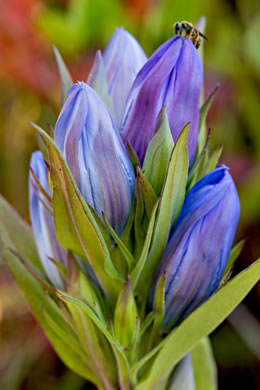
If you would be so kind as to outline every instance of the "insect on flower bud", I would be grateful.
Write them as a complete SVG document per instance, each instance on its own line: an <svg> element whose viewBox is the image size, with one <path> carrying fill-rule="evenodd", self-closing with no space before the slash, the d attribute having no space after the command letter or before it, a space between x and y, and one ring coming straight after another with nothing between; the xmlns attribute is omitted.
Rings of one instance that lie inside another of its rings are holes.
<svg viewBox="0 0 260 390"><path fill-rule="evenodd" d="M162 44L149 59L138 73L128 96L121 131L124 141L130 143L134 149L142 163L150 140L155 130L155 125L158 114L162 107L166 106L169 123L174 141L177 139L181 131L188 122L190 122L188 141L189 162L192 163L196 151L199 119L199 102L203 76L203 70L200 56L194 45L189 39L182 37L175 37Z"/></svg>

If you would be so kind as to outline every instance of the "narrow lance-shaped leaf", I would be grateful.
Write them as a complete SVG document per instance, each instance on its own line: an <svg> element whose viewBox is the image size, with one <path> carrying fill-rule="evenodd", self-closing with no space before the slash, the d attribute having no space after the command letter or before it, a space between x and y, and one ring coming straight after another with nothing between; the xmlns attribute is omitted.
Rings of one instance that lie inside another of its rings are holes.
<svg viewBox="0 0 260 390"><path fill-rule="evenodd" d="M93 368L93 371L102 382L105 389L113 390L116 382L117 374L115 368L114 354L105 337L102 333L85 313L76 306L71 303L67 302L68 307L71 313L73 320L73 326L77 331L82 348L85 350Z"/></svg>
<svg viewBox="0 0 260 390"><path fill-rule="evenodd" d="M199 153L201 152L205 143L207 135L207 131L205 123L205 120L210 107L214 99L216 93L219 87L218 83L216 86L210 94L202 106L201 105L200 112L199 127L198 144L197 149Z"/></svg>
<svg viewBox="0 0 260 390"><path fill-rule="evenodd" d="M152 213L147 230L147 231L144 243L141 254L131 274L131 276L133 283L135 289L139 281L140 276L146 263L150 246L153 232L157 208L159 203L159 199L158 199L154 206ZM145 304L145 300L143 300L144 302Z"/></svg>
<svg viewBox="0 0 260 390"><path fill-rule="evenodd" d="M165 178L170 157L174 144L174 143L169 125L166 107L163 107L160 112L158 116L157 121L155 128L155 133L150 142L147 149L142 169L143 169L145 175L151 184L156 194L159 196L161 192Z"/></svg>
<svg viewBox="0 0 260 390"><path fill-rule="evenodd" d="M122 241L131 252L133 252L134 240L131 236L131 233L133 228L135 216L136 201L134 198L133 200L129 217L126 225L122 233L121 238Z"/></svg>
<svg viewBox="0 0 260 390"><path fill-rule="evenodd" d="M110 110L112 113L112 106L108 91L108 87L106 79L106 75L102 56L100 50L98 50L95 57L91 70L88 77L88 84L93 88L106 104L107 106Z"/></svg>
<svg viewBox="0 0 260 390"><path fill-rule="evenodd" d="M135 257L138 257L141 253L145 237L145 234L142 223L143 221L145 209L144 211L144 204L140 180L140 175L138 174L136 178L136 184L135 182L136 187L135 196L136 203L135 216L134 222L135 242L135 254L134 252Z"/></svg>
<svg viewBox="0 0 260 390"><path fill-rule="evenodd" d="M136 325L137 309L135 299L133 293L133 289L130 276L125 283L122 290L117 302L114 315L114 325L115 335L119 341L121 345L125 347L129 347L132 341Z"/></svg>
<svg viewBox="0 0 260 390"><path fill-rule="evenodd" d="M69 72L58 50L55 46L53 46L53 50L56 61L58 68L62 86L61 105L62 107L65 102L67 98L67 93L70 88L73 84L73 82Z"/></svg>
<svg viewBox="0 0 260 390"><path fill-rule="evenodd" d="M111 235L115 241L123 255L127 262L129 268L130 270L132 266L135 262L135 260L133 256L126 246L114 230L110 225L106 218L104 214L103 215L103 219Z"/></svg>
<svg viewBox="0 0 260 390"><path fill-rule="evenodd" d="M157 284L155 293L153 306L154 316L154 321L151 329L149 333L147 345L147 351L151 351L159 342L161 338L161 328L163 320L165 307L165 291L166 273L163 273Z"/></svg>
<svg viewBox="0 0 260 390"><path fill-rule="evenodd" d="M100 232L92 213L81 195L65 161L61 153L52 139L41 129L37 126L33 125L36 129L43 137L48 145L51 168L51 177L54 185L53 204L56 229L57 236L62 246L76 253L79 257L88 261L93 269L100 283L104 290L112 300L115 300L122 285L121 277L114 267L110 257L109 252L104 239Z"/></svg>
<svg viewBox="0 0 260 390"><path fill-rule="evenodd" d="M160 331L164 314L165 306L165 289L166 277L166 273L163 273L157 285L154 300L154 305L153 305L155 313L155 319L153 327L155 333L158 335L160 334Z"/></svg>
<svg viewBox="0 0 260 390"><path fill-rule="evenodd" d="M46 279L46 278L45 274L40 273L37 268L26 259L18 252L14 249L12 248L8 248L11 253L15 256L16 256L26 269L41 286L44 290L45 291L51 294L54 294L55 289Z"/></svg>
<svg viewBox="0 0 260 390"><path fill-rule="evenodd" d="M67 261L67 269L68 267L66 286L67 284L67 290L71 295L79 297L90 306L90 307L105 324L105 310L103 310L103 306L104 306L99 286L96 285L87 273L83 272L80 267L76 262L72 255L70 252Z"/></svg>
<svg viewBox="0 0 260 390"><path fill-rule="evenodd" d="M31 228L18 214L14 208L0 195L0 238L4 247L9 248L13 248L18 252L24 257L28 259L38 270L42 272L43 270L41 263L39 259L33 235Z"/></svg>
<svg viewBox="0 0 260 390"><path fill-rule="evenodd" d="M231 312L243 299L254 285L260 280L260 262L259 260L244 271L243 271L222 288L207 301L182 322L181 325L172 331L163 342L163 347L156 357L151 369L149 376L136 387L136 390L152 390L160 380L160 378L169 371L176 364L205 336L214 330Z"/></svg>
<svg viewBox="0 0 260 390"><path fill-rule="evenodd" d="M138 165L136 169L137 170L137 174L139 178L142 191L143 200L146 214L148 218L150 218L157 198L155 193L151 185L142 171Z"/></svg>
<svg viewBox="0 0 260 390"><path fill-rule="evenodd" d="M6 263L9 269L28 302L31 309L36 318L44 330L47 336L60 358L65 364L79 375L99 385L99 382L93 377L92 372L87 363L82 349L76 338L76 336L65 320L61 311L51 298L47 295L45 291L19 260L5 245L0 238L0 256ZM56 325L56 330L53 330L52 323ZM13 247L11 240L8 245ZM66 338L62 337L66 333Z"/></svg>
<svg viewBox="0 0 260 390"><path fill-rule="evenodd" d="M128 152L129 157L131 162L133 166L134 167L141 166L140 163L139 159L130 143L128 141L126 144Z"/></svg>
<svg viewBox="0 0 260 390"><path fill-rule="evenodd" d="M223 149L223 145L218 145L215 149L210 155L208 159L208 161L205 168L205 174L206 174L212 170L216 167L221 156Z"/></svg>
<svg viewBox="0 0 260 390"><path fill-rule="evenodd" d="M240 254L244 246L246 240L244 239L240 241L231 249L230 255L225 268L224 271L224 275L227 273L229 269L234 263Z"/></svg>
<svg viewBox="0 0 260 390"><path fill-rule="evenodd" d="M95 324L104 334L111 345L114 351L117 362L120 380L123 386L121 386L122 390L129 390L128 382L129 385L129 366L126 357L122 351L122 347L114 336L108 331L100 320L92 310L85 303L78 299L72 297L62 292L58 296L65 302L69 302L73 304L83 310Z"/></svg>
<svg viewBox="0 0 260 390"><path fill-rule="evenodd" d="M201 390L217 390L217 369L212 350L209 338L206 337L201 340L191 352L191 357L196 389Z"/></svg>
<svg viewBox="0 0 260 390"><path fill-rule="evenodd" d="M170 231L179 214L184 200L188 168L187 138L189 125L186 125L179 137L175 145L171 156L167 173L163 189L155 227L149 256L140 279L140 286L143 291L143 287L147 292L147 285L150 285L159 261L163 253L167 243Z"/></svg>
<svg viewBox="0 0 260 390"><path fill-rule="evenodd" d="M188 182L187 186L189 190L199 179L198 178L203 176L203 169L205 165L208 161L209 150L210 130L210 128L207 133L207 136L203 148L195 162L189 172L188 178Z"/></svg>

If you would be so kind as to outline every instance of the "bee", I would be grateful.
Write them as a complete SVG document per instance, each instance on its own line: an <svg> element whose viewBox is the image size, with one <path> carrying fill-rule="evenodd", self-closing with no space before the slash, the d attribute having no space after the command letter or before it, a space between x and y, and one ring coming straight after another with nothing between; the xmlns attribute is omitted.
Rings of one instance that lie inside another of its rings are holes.
<svg viewBox="0 0 260 390"><path fill-rule="evenodd" d="M200 46L201 42L201 37L207 40L207 37L203 34L195 27L190 23L186 21L181 21L183 22L178 22L174 24L173 29L173 33L177 35L184 36L190 39L193 43L197 50Z"/></svg>

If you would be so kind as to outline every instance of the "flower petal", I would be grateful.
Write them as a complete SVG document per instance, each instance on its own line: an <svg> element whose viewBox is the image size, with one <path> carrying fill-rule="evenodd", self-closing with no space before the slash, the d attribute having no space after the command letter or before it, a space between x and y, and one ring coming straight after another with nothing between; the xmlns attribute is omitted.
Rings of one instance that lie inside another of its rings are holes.
<svg viewBox="0 0 260 390"><path fill-rule="evenodd" d="M101 99L92 88L83 82L80 82L72 87L69 92L69 96L60 114L56 125L55 134L55 140L65 157L85 200L91 205L101 218L103 211L111 226L119 233L121 233L129 214L134 191L134 187L135 177L133 168L128 156L126 149L114 124L109 110Z"/></svg>
<svg viewBox="0 0 260 390"><path fill-rule="evenodd" d="M166 271L165 304L165 309L164 327L180 321L205 300L216 290L220 282L229 255L236 230L240 213L240 206L236 188L226 166L219 166L203 178L191 189L186 198L181 212L170 238L155 280L159 280L161 274Z"/></svg>
<svg viewBox="0 0 260 390"><path fill-rule="evenodd" d="M124 111L126 99L132 84L138 72L147 60L147 58L143 50L139 44L131 34L121 27L116 30L103 54L103 58L109 92L112 103L114 116L117 127L120 129L122 118Z"/></svg>
<svg viewBox="0 0 260 390"><path fill-rule="evenodd" d="M54 221L53 217L47 210L42 203L47 203L38 189L34 185L32 174L30 174L29 194L30 208L30 216L36 244L42 265L48 277L55 287L62 288L64 284L61 276L56 266L49 258L51 258L65 265L66 257L66 250L60 246L56 237ZM50 192L45 162L42 153L39 151L35 151L32 155L30 162L31 167L38 180L46 192L50 195ZM34 192L37 191L38 198ZM42 202L38 199L41 198Z"/></svg>
<svg viewBox="0 0 260 390"><path fill-rule="evenodd" d="M203 75L203 70L200 56L191 41L187 38L175 37L162 44L145 64L138 74L128 96L121 131L123 139L131 144L142 163L150 140L154 132L156 119L162 107L166 106L170 127L175 142L181 131L189 121L190 125L188 140L189 162L193 161L196 149L197 141L199 117L199 101Z"/></svg>

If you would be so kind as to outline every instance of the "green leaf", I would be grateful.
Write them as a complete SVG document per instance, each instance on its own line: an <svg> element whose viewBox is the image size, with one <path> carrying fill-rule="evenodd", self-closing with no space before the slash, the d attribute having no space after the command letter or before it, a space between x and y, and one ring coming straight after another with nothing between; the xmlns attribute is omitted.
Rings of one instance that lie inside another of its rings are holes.
<svg viewBox="0 0 260 390"><path fill-rule="evenodd" d="M132 202L132 204L129 217L125 227L121 235L121 239L131 253L135 252L134 251L134 238L132 235L133 228L134 224L135 214L136 203L136 199L134 198Z"/></svg>
<svg viewBox="0 0 260 390"><path fill-rule="evenodd" d="M130 270L135 262L135 259L131 253L123 242L111 226L107 220L104 214L103 215L103 219L111 235L115 241L128 264L128 267Z"/></svg>
<svg viewBox="0 0 260 390"><path fill-rule="evenodd" d="M146 152L144 161L142 169L143 169L145 175L151 184L156 194L159 196L161 192L167 171L167 169L174 144L174 143L169 125L166 107L163 107L159 113L155 127L155 133L150 141Z"/></svg>
<svg viewBox="0 0 260 390"><path fill-rule="evenodd" d="M147 260L148 253L150 246L151 241L153 232L156 213L158 206L159 202L159 198L154 207L149 223L144 243L142 251L134 269L133 270L131 274L131 276L133 283L134 289L135 289L138 282L143 269Z"/></svg>
<svg viewBox="0 0 260 390"><path fill-rule="evenodd" d="M76 331L83 349L88 357L89 360L96 377L100 379L104 388L113 390L113 383L116 383L117 377L114 353L103 334L96 326L84 311L70 302L66 302L71 313L73 321L73 327Z"/></svg>
<svg viewBox="0 0 260 390"><path fill-rule="evenodd" d="M140 336L144 336L143 335L147 330L150 326L154 320L155 316L155 314L152 310L152 312L149 312L146 316L144 320L142 321L141 326L140 332Z"/></svg>
<svg viewBox="0 0 260 390"><path fill-rule="evenodd" d="M180 212L185 196L186 185L188 170L188 164L187 139L189 124L183 129L175 145L171 156L167 173L162 193L158 212L149 256L140 279L140 287L146 291L152 280L159 261L161 258L167 243L170 231Z"/></svg>
<svg viewBox="0 0 260 390"><path fill-rule="evenodd" d="M151 351L155 346L159 344L160 340L162 339L161 334L161 326L163 319L164 315L165 303L165 291L166 273L163 273L158 282L156 288L153 305L154 321L148 336L146 341L145 339L145 346L144 344L145 351Z"/></svg>
<svg viewBox="0 0 260 390"><path fill-rule="evenodd" d="M223 149L223 145L218 145L209 157L205 169L206 167L204 174L205 175L214 169L218 163L219 159L221 156Z"/></svg>
<svg viewBox="0 0 260 390"><path fill-rule="evenodd" d="M194 375L196 389L201 390L217 390L217 369L210 342L208 337L205 337L199 342L191 352L191 356Z"/></svg>
<svg viewBox="0 0 260 390"><path fill-rule="evenodd" d="M209 149L210 130L207 132L207 136L202 150L189 172L187 188L190 189L199 179L199 178L203 177L204 173L204 168L208 161Z"/></svg>
<svg viewBox="0 0 260 390"><path fill-rule="evenodd" d="M143 228L143 220L145 215L144 204L142 193L142 190L140 180L140 175L138 174L136 178L135 189L135 197L136 205L135 214L134 225L135 239L134 248L135 252L134 253L135 257L139 256L142 250L143 245L145 238L145 232Z"/></svg>
<svg viewBox="0 0 260 390"><path fill-rule="evenodd" d="M234 263L240 254L244 246L246 240L244 239L240 241L232 248L232 249L226 265L224 271L223 275L225 276L225 275L229 270L230 268Z"/></svg>
<svg viewBox="0 0 260 390"><path fill-rule="evenodd" d="M94 375L94 373L90 363L90 359L86 356L83 350L76 352L73 349L69 340L68 335L65 339L60 336L57 326L53 327L48 324L46 324L43 328L53 347L56 352L65 365L73 371L87 380L90 381L98 387L102 385L102 383L98 377ZM56 323L52 322L52 326Z"/></svg>
<svg viewBox="0 0 260 390"><path fill-rule="evenodd" d="M129 142L127 140L127 148L130 160L135 170L137 166L140 166L140 163L138 158L135 152L135 151Z"/></svg>
<svg viewBox="0 0 260 390"><path fill-rule="evenodd" d="M139 372L148 362L150 363L149 366L152 367L152 363L151 365L152 360L164 345L164 340L160 343L151 351L145 354L143 358L141 359L135 364L133 366L131 369L131 376L133 384L137 385L138 381L138 376ZM135 387L134 387L135 389L137 388Z"/></svg>
<svg viewBox="0 0 260 390"><path fill-rule="evenodd" d="M80 300L72 297L65 293L61 292L59 294L60 299L67 303L69 302L82 309L102 332L106 337L114 351L117 362L119 374L119 378L122 390L130 390L129 373L129 368L127 360L118 341L112 335L104 326L103 324L90 307Z"/></svg>
<svg viewBox="0 0 260 390"><path fill-rule="evenodd" d="M114 329L115 335L122 346L126 347L126 348L130 346L132 341L136 325L137 309L135 299L133 293L133 288L130 276L125 283L121 292L118 299L115 310L114 317Z"/></svg>
<svg viewBox="0 0 260 390"><path fill-rule="evenodd" d="M221 155L223 150L223 146L219 144L211 154L209 152L210 131L208 131L208 134L206 139L205 144L198 158L191 169L189 173L188 183L187 188L189 189L202 178L207 174L213 170L216 166Z"/></svg>
<svg viewBox="0 0 260 390"><path fill-rule="evenodd" d="M67 93L70 88L73 84L73 82L70 74L63 60L63 59L58 50L55 46L53 46L53 50L56 61L58 68L62 86L61 102L61 106L63 106L67 98Z"/></svg>
<svg viewBox="0 0 260 390"><path fill-rule="evenodd" d="M142 191L143 200L146 213L149 219L150 219L156 200L156 195L152 187L146 177L142 171L139 166L137 166L136 171L137 171L137 175L139 178Z"/></svg>
<svg viewBox="0 0 260 390"><path fill-rule="evenodd" d="M113 112L112 110L112 106L108 91L107 81L106 80L106 76L103 59L100 50L98 50L95 57L91 70L89 74L87 83L91 86L106 104L110 111Z"/></svg>
<svg viewBox="0 0 260 390"><path fill-rule="evenodd" d="M200 111L199 131L198 140L198 152L200 153L202 150L206 140L207 136L207 131L205 123L205 120L210 107L214 99L216 93L219 87L218 83L215 88L213 90L209 95L203 105L201 106Z"/></svg>
<svg viewBox="0 0 260 390"><path fill-rule="evenodd" d="M46 292L19 260L10 250L5 247L4 243L0 240L0 253L1 257L6 263L9 269L28 302L31 309L36 318L44 330L51 343L61 359L66 365L78 374L89 380L90 380L99 385L99 384L93 375L80 344L77 340L75 333L67 323L61 310L46 293ZM53 329L53 322L55 325L55 332Z"/></svg>
<svg viewBox="0 0 260 390"><path fill-rule="evenodd" d="M98 317L105 323L105 310L103 310L104 303L102 298L101 292L98 286L92 281L88 275L81 270L79 266L75 261L75 260L71 254L67 259L67 266L68 272L66 284L67 290L70 295L77 296L89 305L91 309L95 312Z"/></svg>
<svg viewBox="0 0 260 390"><path fill-rule="evenodd" d="M51 178L54 186L53 201L54 217L57 237L62 246L70 250L81 258L87 260L95 273L98 280L103 289L112 302L116 300L123 283L121 276L116 270L111 260L109 252L104 238L93 215L93 213L83 198L68 167L66 162L54 141L38 126L33 124L36 129L42 136L48 145L50 163L51 167Z"/></svg>
<svg viewBox="0 0 260 390"><path fill-rule="evenodd" d="M149 376L136 387L136 390L150 390L155 389L156 385L165 374L171 369L204 337L214 330L232 311L243 299L260 278L260 262L259 260L242 272L219 290L208 300L183 321L181 325L175 329L163 340L164 344L157 356L151 368Z"/></svg>
<svg viewBox="0 0 260 390"><path fill-rule="evenodd" d="M43 272L43 269L39 259L32 231L29 225L21 218L13 207L0 195L0 238L2 243L6 248L10 248L14 249L36 266L38 270Z"/></svg>
<svg viewBox="0 0 260 390"><path fill-rule="evenodd" d="M16 256L26 269L33 277L42 287L45 291L51 294L53 294L55 290L55 288L48 282L44 273L39 272L37 268L14 249L9 247L10 248L8 248L11 253Z"/></svg>
<svg viewBox="0 0 260 390"><path fill-rule="evenodd" d="M164 272L160 278L157 284L155 293L154 302L154 306L153 304L155 315L155 319L153 327L155 332L158 334L160 333L160 330L162 322L164 316L165 302L165 289L166 277L166 273Z"/></svg>

